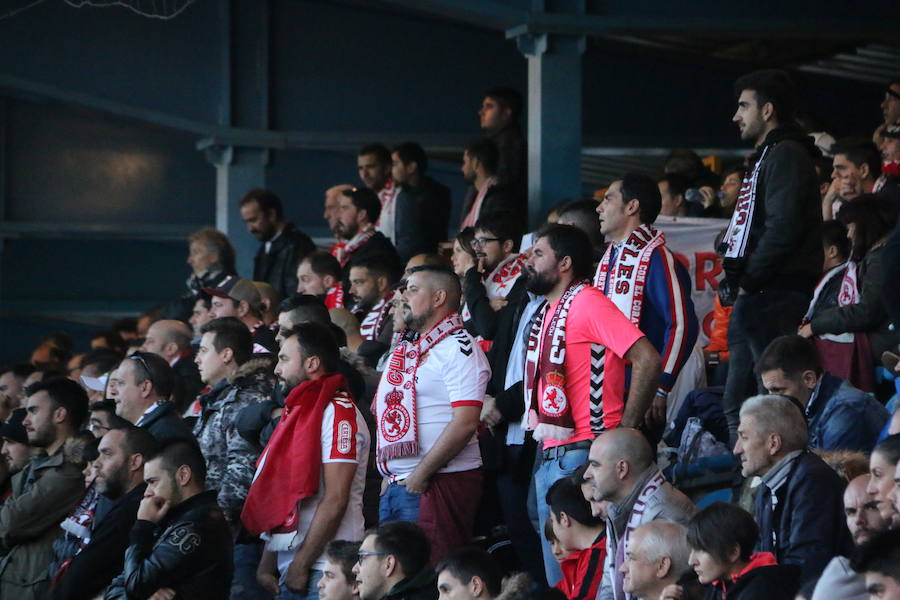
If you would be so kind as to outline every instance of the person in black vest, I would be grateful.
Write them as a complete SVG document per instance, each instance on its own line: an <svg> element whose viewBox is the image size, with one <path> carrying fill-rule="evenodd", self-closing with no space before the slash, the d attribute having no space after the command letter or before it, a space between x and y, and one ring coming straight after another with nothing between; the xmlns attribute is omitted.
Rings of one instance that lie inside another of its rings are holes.
<svg viewBox="0 0 900 600"><path fill-rule="evenodd" d="M240 202L240 212L249 232L263 244L258 251L254 260L253 281L268 282L282 298L291 295L297 288L297 266L302 258L316 249L315 245L309 236L284 219L283 208L280 198L270 191L262 189L254 189L247 193Z"/></svg>

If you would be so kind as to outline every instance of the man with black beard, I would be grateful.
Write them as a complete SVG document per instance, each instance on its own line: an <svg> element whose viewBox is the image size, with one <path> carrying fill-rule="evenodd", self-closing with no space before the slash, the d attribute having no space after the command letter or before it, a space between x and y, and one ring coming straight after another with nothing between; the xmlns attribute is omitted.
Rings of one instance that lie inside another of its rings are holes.
<svg viewBox="0 0 900 600"><path fill-rule="evenodd" d="M491 370L483 352L465 330L458 312L461 294L459 279L452 271L442 267L423 265L410 270L401 308L407 333L391 352L375 397L378 469L389 482L380 500L380 521L405 520L419 523L429 538L433 562L448 552L469 542L474 526L475 513L482 493L482 462L476 435L485 391Z"/></svg>
<svg viewBox="0 0 900 600"><path fill-rule="evenodd" d="M530 257L526 261L528 292L547 298L533 319L525 355L524 394L529 407L526 424L543 446L534 475L540 532L549 516L546 495L551 485L560 478L568 476L586 461L591 442L596 435L608 429L640 426L648 413L659 382L661 357L640 330L599 290L592 287L587 279L593 270L591 244L585 232L571 225L548 225L537 233ZM548 543L543 540L545 573L551 586L561 579L561 571ZM626 401L625 392L625 360L632 364L631 382Z"/></svg>
<svg viewBox="0 0 900 600"><path fill-rule="evenodd" d="M258 240L263 243L254 260L253 281L269 282L281 297L288 297L298 288L296 275L298 264L303 257L316 250L315 245L309 236L284 219L282 202L273 192L262 189L254 189L247 193L240 203L240 212L249 232Z"/></svg>
<svg viewBox="0 0 900 600"><path fill-rule="evenodd" d="M88 600L95 597L104 590L116 575L122 571L124 554L129 542L129 533L134 523L146 486L143 480L145 457L149 456L156 444L155 438L146 429L127 424L111 429L101 440L98 449L99 455L93 465L97 472L95 481L100 492L112 502L110 509L100 521L94 524L89 543L66 565L61 568L62 575L53 590L53 599L58 600Z"/></svg>

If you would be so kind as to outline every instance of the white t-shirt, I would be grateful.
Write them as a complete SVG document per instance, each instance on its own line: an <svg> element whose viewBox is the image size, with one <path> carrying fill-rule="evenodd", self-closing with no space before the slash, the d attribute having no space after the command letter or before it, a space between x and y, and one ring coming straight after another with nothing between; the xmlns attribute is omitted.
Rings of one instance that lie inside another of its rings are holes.
<svg viewBox="0 0 900 600"><path fill-rule="evenodd" d="M364 530L364 521L362 511L363 496L370 443L368 428L359 410L354 406L357 432L355 437L347 435L351 431L350 424L345 422L335 423L335 409L330 403L325 409L322 422L321 439L323 463L353 463L357 465L351 487L349 502L334 539L353 541L362 541ZM279 571L283 576L303 541L325 491L324 474L321 474L317 496L304 499L299 502L297 517L297 529L286 550L282 539L277 545L277 563ZM324 565L324 556L320 556L312 567L320 571ZM267 541L267 549L272 549L274 538ZM339 402L349 402L349 400L335 400Z"/></svg>
<svg viewBox="0 0 900 600"><path fill-rule="evenodd" d="M452 419L454 407L468 405L481 407L491 372L488 362L481 348L465 330L461 329L443 339L423 357L417 371L416 382L416 407L418 426L419 455L378 462L378 466L383 475L395 482L405 479L431 449ZM437 472L443 473L465 471L479 468L482 464L477 438L474 434L466 447Z"/></svg>

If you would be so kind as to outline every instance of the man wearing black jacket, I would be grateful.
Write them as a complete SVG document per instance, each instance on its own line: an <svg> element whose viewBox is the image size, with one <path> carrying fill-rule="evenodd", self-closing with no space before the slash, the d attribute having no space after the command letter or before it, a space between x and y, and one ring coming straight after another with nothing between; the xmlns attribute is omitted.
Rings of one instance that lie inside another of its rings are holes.
<svg viewBox="0 0 900 600"><path fill-rule="evenodd" d="M352 188L343 191L339 199L339 218L335 232L343 239L349 240L344 246L336 250L335 254L342 266L345 293L349 292L349 273L351 267L362 262L374 260L382 261L390 267L393 279L399 279L402 269L400 258L393 244L382 232L374 230L381 214L381 203L376 193L367 188Z"/></svg>
<svg viewBox="0 0 900 600"><path fill-rule="evenodd" d="M241 216L251 234L263 243L254 260L253 280L270 283L282 298L290 295L297 290L297 266L302 258L316 249L315 245L309 236L284 220L283 207L279 198L269 190L255 189L247 193L240 203Z"/></svg>
<svg viewBox="0 0 900 600"><path fill-rule="evenodd" d="M439 183L427 175L428 162L424 149L417 143L407 142L395 146L392 151L392 176L394 181L401 186L395 202L395 239L397 250L404 263L416 254L437 253L438 244L446 239L451 207L450 191L448 187Z"/></svg>
<svg viewBox="0 0 900 600"><path fill-rule="evenodd" d="M99 455L94 464L97 474L95 481L99 491L112 503L108 511L93 527L88 544L63 568L61 577L53 590L53 600L89 600L96 597L122 569L124 552L128 546L128 533L133 525L146 488L144 481L144 461L153 451L157 441L145 430L129 424L123 427L114 427L102 438L98 449Z"/></svg>
<svg viewBox="0 0 900 600"><path fill-rule="evenodd" d="M510 211L518 215L518 225L524 229L527 219L527 206L524 196L517 195L513 189L497 180L497 172L499 161L499 150L496 142L488 137L470 143L465 147L461 171L465 180L469 185L463 206L460 230L475 225L481 215L502 211Z"/></svg>
<svg viewBox="0 0 900 600"><path fill-rule="evenodd" d="M723 404L732 442L736 439L740 405L752 380L752 366L772 339L797 330L819 276L823 260L820 199L813 159L818 153L811 139L794 123L795 99L793 84L783 71L764 70L745 75L734 83L739 105L732 120L740 127L742 140L753 143L757 151L749 160L750 165L722 246L726 276L718 291L724 305L734 304L729 326L730 363Z"/></svg>
<svg viewBox="0 0 900 600"><path fill-rule="evenodd" d="M130 533L130 543L125 553L123 572L114 579L105 596L105 600L123 600L134 597L146 598L163 589L179 598L222 600L228 598L233 574L233 554L231 533L221 508L216 504L216 491L205 491L206 466L204 458L195 446L175 440L161 447L145 464L144 477L147 487L137 513L137 519Z"/></svg>

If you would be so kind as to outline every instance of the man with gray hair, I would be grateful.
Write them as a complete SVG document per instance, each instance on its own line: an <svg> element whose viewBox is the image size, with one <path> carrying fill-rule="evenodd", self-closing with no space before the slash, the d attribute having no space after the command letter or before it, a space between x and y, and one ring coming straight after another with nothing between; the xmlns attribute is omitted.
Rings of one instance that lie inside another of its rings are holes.
<svg viewBox="0 0 900 600"><path fill-rule="evenodd" d="M773 553L779 564L797 565L802 568L801 580L805 583L817 578L832 557L852 551L852 540L843 518L843 494L845 483L824 461L807 449L808 433L804 413L797 400L788 396L760 395L746 400L740 408L740 421L734 453L739 457L743 476L748 477L757 476L763 478L756 492L754 516L761 530L757 551Z"/></svg>
<svg viewBox="0 0 900 600"><path fill-rule="evenodd" d="M629 597L624 589L622 566L625 560L625 551L629 548L637 526L657 520L665 520L686 524L697 510L691 500L667 481L654 461L652 448L642 433L631 428L618 428L603 433L592 442L584 479L592 483L594 488L593 501L609 501L607 524L607 552L598 600L622 600Z"/></svg>
<svg viewBox="0 0 900 600"><path fill-rule="evenodd" d="M655 520L640 526L631 535L620 570L623 575L623 591L640 600L656 600L662 597L662 592L666 586L678 583L684 573L690 570L689 562L690 549L687 543L686 528L682 524L659 520Z"/></svg>

